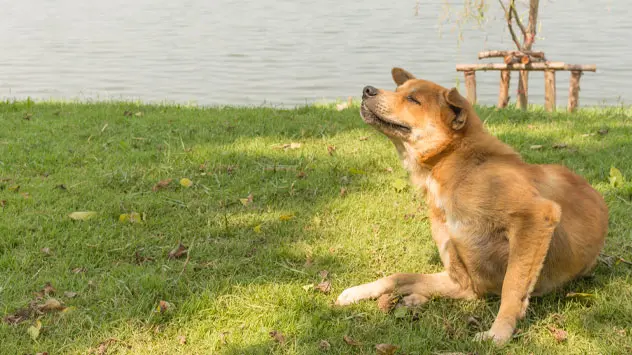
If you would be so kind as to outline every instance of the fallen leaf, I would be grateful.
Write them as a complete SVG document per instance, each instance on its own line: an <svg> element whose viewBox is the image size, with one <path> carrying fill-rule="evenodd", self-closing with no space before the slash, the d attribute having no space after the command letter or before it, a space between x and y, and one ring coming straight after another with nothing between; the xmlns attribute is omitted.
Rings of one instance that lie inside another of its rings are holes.
<svg viewBox="0 0 632 355"><path fill-rule="evenodd" d="M611 166L609 179L611 186L616 188L622 186L625 180L621 171L613 166Z"/></svg>
<svg viewBox="0 0 632 355"><path fill-rule="evenodd" d="M141 255L139 251L136 251L135 254L135 260L136 264L143 264L144 262L153 261L154 259L150 257L148 257Z"/></svg>
<svg viewBox="0 0 632 355"><path fill-rule="evenodd" d="M126 222L135 223L139 223L143 220L142 215L136 212L132 212L129 214L121 214L119 217L119 221L123 223Z"/></svg>
<svg viewBox="0 0 632 355"><path fill-rule="evenodd" d="M66 291L64 293L64 297L69 298L73 298L77 296L77 293L76 292Z"/></svg>
<svg viewBox="0 0 632 355"><path fill-rule="evenodd" d="M319 348L323 351L327 351L330 350L331 346L329 342L325 340L320 340L319 344Z"/></svg>
<svg viewBox="0 0 632 355"><path fill-rule="evenodd" d="M28 120L30 120L32 116L32 113L26 113L23 115L23 119Z"/></svg>
<svg viewBox="0 0 632 355"><path fill-rule="evenodd" d="M359 139L360 141L364 141L368 140L368 137L366 136L361 137Z"/></svg>
<svg viewBox="0 0 632 355"><path fill-rule="evenodd" d="M47 282L42 290L45 296L52 295L53 295L56 293L56 289L54 288L50 282Z"/></svg>
<svg viewBox="0 0 632 355"><path fill-rule="evenodd" d="M279 218L280 221L288 221L294 218L294 215L292 214L283 214L285 215L281 215Z"/></svg>
<svg viewBox="0 0 632 355"><path fill-rule="evenodd" d="M270 332L269 333L270 337L272 337L276 342L281 344L285 343L286 340L284 335L281 332L274 330Z"/></svg>
<svg viewBox="0 0 632 355"><path fill-rule="evenodd" d="M538 150L542 148L544 146L540 145L532 145L531 144L530 149L534 150Z"/></svg>
<svg viewBox="0 0 632 355"><path fill-rule="evenodd" d="M38 319L33 326L32 324L27 330L27 332L33 340L35 340L39 337L41 328L42 326L41 322Z"/></svg>
<svg viewBox="0 0 632 355"><path fill-rule="evenodd" d="M408 213L410 214L405 214L404 217L405 220L412 219L414 219L416 215L415 213Z"/></svg>
<svg viewBox="0 0 632 355"><path fill-rule="evenodd" d="M394 317L399 319L404 318L408 315L408 308L404 306L396 306L393 312L393 315Z"/></svg>
<svg viewBox="0 0 632 355"><path fill-rule="evenodd" d="M532 125L530 124L526 126L528 127L526 128L532 129L536 128Z"/></svg>
<svg viewBox="0 0 632 355"><path fill-rule="evenodd" d="M180 242L179 241L179 245L176 248L169 252L168 257L170 259L180 258L188 253L188 248Z"/></svg>
<svg viewBox="0 0 632 355"><path fill-rule="evenodd" d="M317 285L314 288L314 289L326 294L330 292L331 290L331 282L329 281L325 281L321 282Z"/></svg>
<svg viewBox="0 0 632 355"><path fill-rule="evenodd" d="M22 195L24 199L29 199L31 197L30 193L26 192L22 192L21 195Z"/></svg>
<svg viewBox="0 0 632 355"><path fill-rule="evenodd" d="M378 344L375 346L377 353L377 354L384 355L392 355L396 353L400 346L396 346L391 344Z"/></svg>
<svg viewBox="0 0 632 355"><path fill-rule="evenodd" d="M67 308L63 306L61 302L54 298L51 298L47 300L43 303L44 304L38 305L38 309L43 312L58 311L60 311Z"/></svg>
<svg viewBox="0 0 632 355"><path fill-rule="evenodd" d="M218 335L220 336L220 340L223 345L226 345L227 344L226 335L230 332L222 332ZM243 327L243 324L242 325Z"/></svg>
<svg viewBox="0 0 632 355"><path fill-rule="evenodd" d="M77 267L73 269L70 271L76 274L82 273L86 271L86 268L81 267Z"/></svg>
<svg viewBox="0 0 632 355"><path fill-rule="evenodd" d="M557 342L562 342L566 340L567 340L568 334L567 332L561 329L556 328L555 326L550 325L546 327L551 333Z"/></svg>
<svg viewBox="0 0 632 355"><path fill-rule="evenodd" d="M60 184L55 187L56 188L64 191L68 189L67 188L64 184Z"/></svg>
<svg viewBox="0 0 632 355"><path fill-rule="evenodd" d="M51 251L50 248L46 247L45 248L41 248L40 251L47 256L50 256L51 255Z"/></svg>
<svg viewBox="0 0 632 355"><path fill-rule="evenodd" d="M109 338L99 344L96 349L92 349L89 353L95 353L98 355L105 355L110 345L117 342L122 343L119 339L113 338ZM131 349L131 346L123 343L128 349Z"/></svg>
<svg viewBox="0 0 632 355"><path fill-rule="evenodd" d="M126 116L131 116L134 114L130 111L126 111L128 110L124 111L123 115Z"/></svg>
<svg viewBox="0 0 632 355"><path fill-rule="evenodd" d="M82 221L90 219L97 215L97 212L91 211L87 211L83 212L75 212L71 213L68 215L71 219L76 220L82 220Z"/></svg>
<svg viewBox="0 0 632 355"><path fill-rule="evenodd" d="M248 207L253 201L253 194L251 193L246 197L248 198L241 198L240 201L244 207Z"/></svg>
<svg viewBox="0 0 632 355"><path fill-rule="evenodd" d="M187 343L187 339L186 336L181 335L179 336L178 337L178 343L181 345L185 345Z"/></svg>
<svg viewBox="0 0 632 355"><path fill-rule="evenodd" d="M290 143L289 148L292 149L297 149L301 147L301 143Z"/></svg>
<svg viewBox="0 0 632 355"><path fill-rule="evenodd" d="M467 325L472 328L478 330L482 330L483 328L481 323L480 320L475 317L471 316L467 318Z"/></svg>
<svg viewBox="0 0 632 355"><path fill-rule="evenodd" d="M355 168L351 168L348 170L350 174L355 175L363 175L367 173L362 170L357 169Z"/></svg>
<svg viewBox="0 0 632 355"><path fill-rule="evenodd" d="M136 116L138 117L143 116L143 113L141 112L136 112L135 115Z"/></svg>
<svg viewBox="0 0 632 355"><path fill-rule="evenodd" d="M361 346L361 343L353 339L346 335L344 335L343 338L344 342L348 344L348 345L355 346Z"/></svg>
<svg viewBox="0 0 632 355"><path fill-rule="evenodd" d="M27 308L17 310L15 313L3 317L3 321L8 324L11 325L16 325L20 323L29 319L31 312L31 310Z"/></svg>
<svg viewBox="0 0 632 355"><path fill-rule="evenodd" d="M181 178L179 182L181 186L188 188L192 186L193 184L193 183L190 179L186 178Z"/></svg>
<svg viewBox="0 0 632 355"><path fill-rule="evenodd" d="M394 172L392 171L394 170L390 167L386 167L388 168L385 168L385 172L386 171L390 173Z"/></svg>
<svg viewBox="0 0 632 355"><path fill-rule="evenodd" d="M170 303L167 302L163 300L160 300L157 309L160 313L163 313L167 311L170 307L171 306Z"/></svg>
<svg viewBox="0 0 632 355"><path fill-rule="evenodd" d="M300 171L297 175L297 178L300 179L307 177L307 175L304 171Z"/></svg>
<svg viewBox="0 0 632 355"><path fill-rule="evenodd" d="M604 129L597 130L599 131L597 133L601 135L605 135L608 134L609 131L608 128L604 128Z"/></svg>
<svg viewBox="0 0 632 355"><path fill-rule="evenodd" d="M393 181L391 185L394 187L397 192L401 192L402 191L408 187L408 183L405 180L401 179L395 179L397 180Z"/></svg>
<svg viewBox="0 0 632 355"><path fill-rule="evenodd" d="M308 284L301 287L306 291L309 291L313 289L314 289L314 284Z"/></svg>
<svg viewBox="0 0 632 355"><path fill-rule="evenodd" d="M328 145L327 148L328 154L332 156L333 156L334 152L336 151L336 147L332 145Z"/></svg>
<svg viewBox="0 0 632 355"><path fill-rule="evenodd" d="M171 178L167 178L169 179L162 180L157 183L153 186L152 191L156 192L157 191L160 189L166 188L171 183L173 179Z"/></svg>
<svg viewBox="0 0 632 355"><path fill-rule="evenodd" d="M13 192L18 192L20 188L20 185L13 185L8 188L8 191Z"/></svg>
<svg viewBox="0 0 632 355"><path fill-rule="evenodd" d="M329 272L326 270L321 270L320 272L319 270L319 275L321 278L323 280L327 279L328 275L329 277Z"/></svg>
<svg viewBox="0 0 632 355"><path fill-rule="evenodd" d="M6 205L6 200L0 200L0 207L4 208Z"/></svg>
<svg viewBox="0 0 632 355"><path fill-rule="evenodd" d="M566 143L557 143L552 146L552 148L556 149L560 149L565 148L568 146Z"/></svg>
<svg viewBox="0 0 632 355"><path fill-rule="evenodd" d="M593 298L596 296L593 294L584 293L568 292L565 297L570 298Z"/></svg>
<svg viewBox="0 0 632 355"><path fill-rule="evenodd" d="M339 193L341 197L345 196L347 191L348 190L344 187L341 187L340 192L341 193Z"/></svg>
<svg viewBox="0 0 632 355"><path fill-rule="evenodd" d="M257 224L254 228L253 226L253 231L258 234L260 234L262 232L260 223L258 226Z"/></svg>

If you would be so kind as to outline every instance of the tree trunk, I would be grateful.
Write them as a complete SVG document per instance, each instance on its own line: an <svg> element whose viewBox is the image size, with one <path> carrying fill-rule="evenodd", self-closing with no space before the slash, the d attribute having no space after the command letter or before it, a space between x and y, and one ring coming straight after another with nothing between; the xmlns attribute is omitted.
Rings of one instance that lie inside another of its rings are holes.
<svg viewBox="0 0 632 355"><path fill-rule="evenodd" d="M508 93L509 93L510 77L510 70L504 70L499 73L501 74L499 95L497 107L500 108L504 108L507 106L509 98Z"/></svg>
<svg viewBox="0 0 632 355"><path fill-rule="evenodd" d="M526 33L521 50L524 51L530 51L535 40L539 4L539 0L530 0L529 9L529 20ZM520 74L518 84L518 107L522 108L523 110L527 108L528 78L528 72L522 71Z"/></svg>

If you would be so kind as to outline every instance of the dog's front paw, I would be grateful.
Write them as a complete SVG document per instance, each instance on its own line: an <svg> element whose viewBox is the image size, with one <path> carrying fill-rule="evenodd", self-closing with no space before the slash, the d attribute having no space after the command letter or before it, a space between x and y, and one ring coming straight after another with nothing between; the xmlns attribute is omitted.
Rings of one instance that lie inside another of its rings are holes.
<svg viewBox="0 0 632 355"><path fill-rule="evenodd" d="M510 332L504 331L498 332L491 329L487 331L480 332L475 335L474 340L480 342L489 340L493 340L496 345L502 345L506 343L511 339L513 332L509 331Z"/></svg>
<svg viewBox="0 0 632 355"><path fill-rule="evenodd" d="M346 289L339 295L334 305L343 306L349 305L359 301L366 298L369 298L365 293L363 289L364 284Z"/></svg>

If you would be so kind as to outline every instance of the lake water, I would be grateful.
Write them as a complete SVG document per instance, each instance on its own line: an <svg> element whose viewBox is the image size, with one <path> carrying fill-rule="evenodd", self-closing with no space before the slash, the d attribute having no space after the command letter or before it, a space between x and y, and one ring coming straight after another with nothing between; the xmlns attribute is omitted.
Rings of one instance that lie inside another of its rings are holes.
<svg viewBox="0 0 632 355"><path fill-rule="evenodd" d="M360 1L314 0L108 0L22 0L5 2L0 13L0 98L75 99L139 99L147 101L193 102L206 105L271 105L290 106L318 101L359 97L363 85L392 88L390 67L401 66L424 78L452 87L463 77L454 70L457 63L476 63L478 51L492 49L513 49L496 2L490 1L489 23L484 32L466 25L461 44L449 25L440 26L440 19L445 13L443 0L420 0L418 15L415 10L416 0L366 0ZM615 104L632 98L632 47L629 40L632 25L628 13L632 8L629 0L578 1L542 0L540 9L541 33L535 49L544 50L549 60L578 64L597 64L598 73L586 73L582 78L580 105ZM477 76L479 102L496 104L499 72L480 72ZM531 73L530 102L543 104L543 73ZM569 73L561 71L558 75L558 105L566 105ZM511 95L515 99L517 76L513 73ZM458 10L464 1L453 1L452 10Z"/></svg>

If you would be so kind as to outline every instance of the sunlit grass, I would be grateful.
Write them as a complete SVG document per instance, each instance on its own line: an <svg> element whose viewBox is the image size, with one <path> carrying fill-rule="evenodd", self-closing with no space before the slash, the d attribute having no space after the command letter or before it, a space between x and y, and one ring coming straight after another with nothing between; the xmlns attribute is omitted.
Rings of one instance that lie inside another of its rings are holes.
<svg viewBox="0 0 632 355"><path fill-rule="evenodd" d="M107 353L154 354L265 353L318 354L321 339L331 343L330 353L374 353L375 343L399 344L403 353L418 354L445 351L493 352L491 346L472 342L477 329L466 321L475 316L484 327L489 327L498 308L498 299L470 301L433 300L417 314L401 318L380 312L372 301L341 309L332 307L334 298L344 288L395 272L434 272L441 269L421 200L410 189L398 190L395 181L407 178L389 141L362 123L355 107L339 112L327 105L286 110L263 108L201 108L178 106L145 106L134 103L56 103L0 102L0 209L0 315L4 317L29 304L48 281L58 290L54 296L70 308L67 312L42 315L40 336L33 341L27 332L34 319L15 325L0 323L0 353L86 353L112 337ZM490 131L520 151L529 163L563 163L587 178L606 197L610 210L610 230L605 252L632 261L632 206L629 183L615 188L607 181L613 165L632 181L632 109L618 107L607 109L585 109L574 115L478 108ZM626 353L632 351L632 302L631 267L621 262L611 267L601 263L592 279L575 282L557 293L533 300L526 320L519 323L520 336L504 350L516 354L549 354ZM332 292L326 295L304 286L320 282L320 270L329 270ZM170 260L167 254L181 242L190 248L189 256ZM121 213L145 213L145 220L136 224L118 222ZM72 221L67 214L76 211L97 211L97 217L86 221ZM568 340L558 344L547 328L551 324L568 332ZM269 336L271 330L281 331L287 341L279 345ZM589 299L565 298L567 291L593 294ZM158 180L173 179L167 188L151 191ZM342 340L345 334L363 344L353 348ZM183 176L194 181L189 189L177 183ZM170 305L164 313L156 311L162 299ZM65 297L64 291L77 292L76 298ZM300 142L294 149L282 146Z"/></svg>

